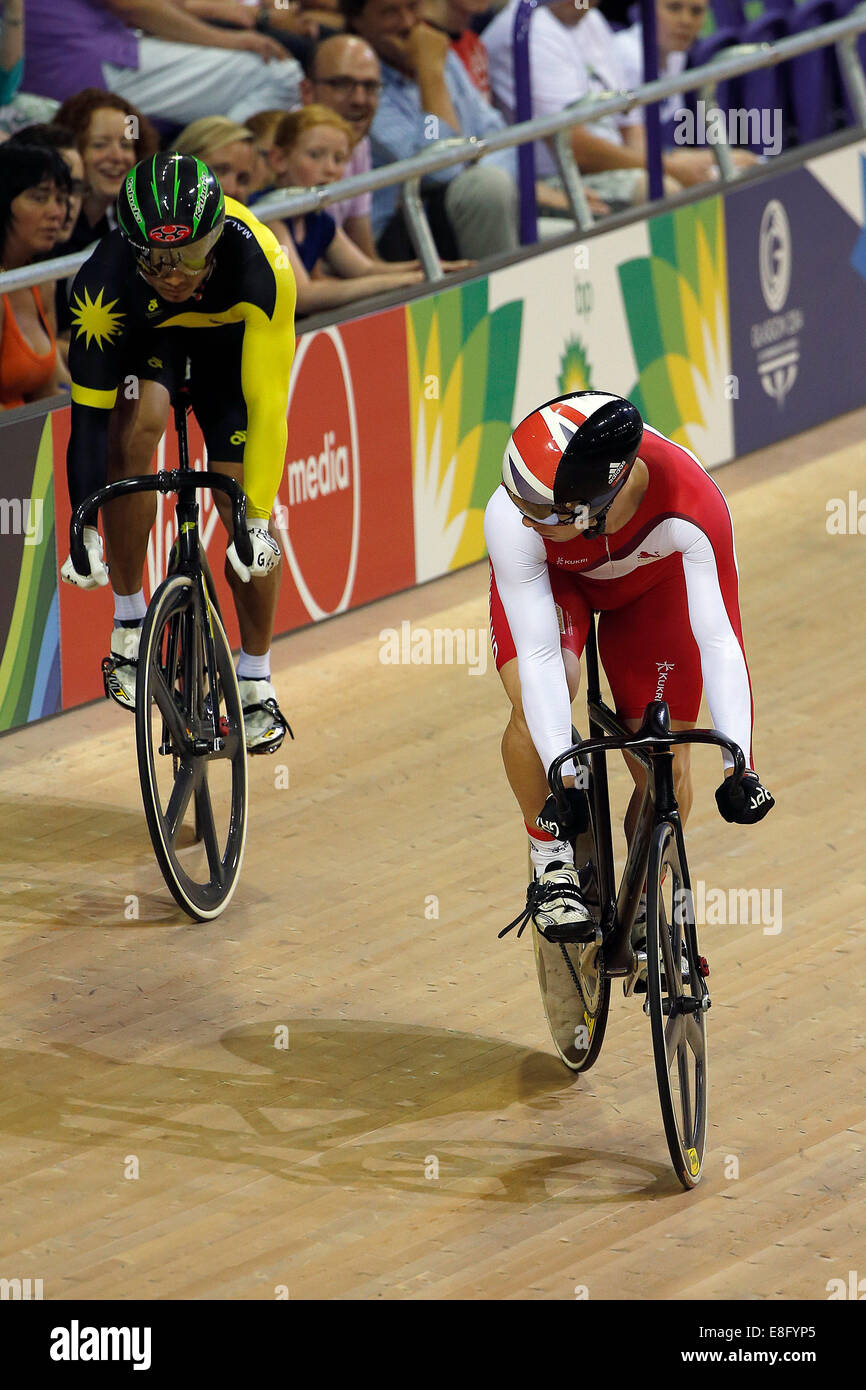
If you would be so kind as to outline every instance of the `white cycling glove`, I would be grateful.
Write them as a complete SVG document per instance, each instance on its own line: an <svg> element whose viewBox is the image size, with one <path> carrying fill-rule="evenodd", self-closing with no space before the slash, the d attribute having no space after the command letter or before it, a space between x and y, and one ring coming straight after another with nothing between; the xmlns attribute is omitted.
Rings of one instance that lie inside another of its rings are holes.
<svg viewBox="0 0 866 1390"><path fill-rule="evenodd" d="M103 541L96 528L84 526L83 531L83 540L91 572L87 575L79 574L74 565L70 554L61 568L61 577L63 581L81 589L91 589L109 584L109 574L103 558Z"/></svg>
<svg viewBox="0 0 866 1390"><path fill-rule="evenodd" d="M253 550L252 562L249 568L240 561L233 540L227 549L227 558L232 566L243 582L249 582L251 578L261 578L276 568L280 561L280 548L278 544L268 532L268 520L264 518L248 518L246 523Z"/></svg>

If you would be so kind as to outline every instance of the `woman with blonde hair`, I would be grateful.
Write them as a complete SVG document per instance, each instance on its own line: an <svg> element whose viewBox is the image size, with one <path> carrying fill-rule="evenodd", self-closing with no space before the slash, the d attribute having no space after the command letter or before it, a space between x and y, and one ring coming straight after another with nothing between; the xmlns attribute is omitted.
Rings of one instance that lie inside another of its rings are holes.
<svg viewBox="0 0 866 1390"><path fill-rule="evenodd" d="M173 149L179 153L197 156L216 174L225 195L243 203L247 202L253 187L256 154L253 131L222 116L208 116L193 121L182 130L173 143Z"/></svg>
<svg viewBox="0 0 866 1390"><path fill-rule="evenodd" d="M417 267L395 271L380 271L324 209L269 224L285 249L297 280L297 311L300 316L335 307L366 296L421 282L425 276ZM330 108L312 104L284 116L276 130L270 160L276 186L281 189L323 186L343 179L353 144L353 132L347 121ZM314 278L318 266L329 272L329 278Z"/></svg>

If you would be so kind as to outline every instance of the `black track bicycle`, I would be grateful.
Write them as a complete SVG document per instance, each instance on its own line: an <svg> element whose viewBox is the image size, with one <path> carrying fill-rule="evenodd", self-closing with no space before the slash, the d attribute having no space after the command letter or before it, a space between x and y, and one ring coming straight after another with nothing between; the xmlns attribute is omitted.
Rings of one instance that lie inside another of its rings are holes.
<svg viewBox="0 0 866 1390"><path fill-rule="evenodd" d="M587 1071L599 1057L606 1030L612 981L621 978L626 996L633 993L640 969L632 944L632 929L645 881L647 907L645 1012L649 1015L657 1083L666 1138L673 1166L684 1189L693 1188L701 1179L707 1131L707 1053L706 1016L711 1003L706 981L708 967L699 950L683 830L674 793L672 746L682 743L708 743L727 749L734 760L733 778L741 781L746 762L740 746L712 730L671 731L668 705L660 699L647 704L640 729L632 733L601 700L595 621L593 616L585 650L590 738L576 743L551 764L547 780L561 810L565 809L562 767L573 758L589 800L590 827L573 842L583 894L597 924L592 941L550 941L533 926L534 952L543 1002L554 1045L564 1064L575 1072ZM647 783L636 827L618 887L616 883L606 758L609 752L626 749L647 769Z"/></svg>
<svg viewBox="0 0 866 1390"><path fill-rule="evenodd" d="M200 542L196 489L205 488L224 492L231 500L235 548L243 564L252 563L252 549L246 526L246 497L237 481L225 474L191 469L186 424L189 400L185 387L173 407L179 454L178 468L113 482L87 497L75 511L70 524L70 555L79 574L90 572L83 543L83 526L95 524L99 509L117 498L140 492L177 493L177 536L170 554L167 576L152 595L142 627L137 665L135 723L139 777L147 824L159 867L176 902L195 920L212 920L228 906L237 885L243 858L247 821L247 757L242 709L234 666L206 556ZM113 666L109 658L102 664L107 696Z"/></svg>

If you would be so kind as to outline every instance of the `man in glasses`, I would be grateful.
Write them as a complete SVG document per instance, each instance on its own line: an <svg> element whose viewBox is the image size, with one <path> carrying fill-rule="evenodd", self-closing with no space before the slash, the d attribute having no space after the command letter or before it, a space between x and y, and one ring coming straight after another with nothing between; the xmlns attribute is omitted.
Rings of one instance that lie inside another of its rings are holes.
<svg viewBox="0 0 866 1390"><path fill-rule="evenodd" d="M167 423L172 400L188 373L192 407L204 434L210 468L234 476L244 487L254 562L247 568L229 544L225 574L233 593L242 638L238 674L249 751L275 752L289 729L271 684L269 656L279 584L281 551L269 520L285 461L289 375L294 352L295 283L289 264L272 234L242 205L224 197L216 176L203 162L190 155L160 154L135 166L125 179L117 203L118 228L102 239L75 279L71 299L72 422L66 465L72 508L106 482L147 473ZM148 539L156 514L156 494L138 494L112 502L103 515L108 566L96 528L84 528L90 573L79 575L68 558L60 573L66 582L88 589L111 582L115 598L115 623L105 675L107 693L127 708L134 709L137 656L145 603L142 582ZM232 528L230 503L218 492L214 498L229 535Z"/></svg>
<svg viewBox="0 0 866 1390"><path fill-rule="evenodd" d="M355 142L351 158L345 170L345 177L366 173L373 167L368 132L377 110L382 86L379 58L368 43L359 37L351 34L336 34L322 40L314 48L300 89L303 105L318 104L332 108L348 122L352 129ZM368 192L330 206L327 211L367 256L379 263L371 227L372 194Z"/></svg>

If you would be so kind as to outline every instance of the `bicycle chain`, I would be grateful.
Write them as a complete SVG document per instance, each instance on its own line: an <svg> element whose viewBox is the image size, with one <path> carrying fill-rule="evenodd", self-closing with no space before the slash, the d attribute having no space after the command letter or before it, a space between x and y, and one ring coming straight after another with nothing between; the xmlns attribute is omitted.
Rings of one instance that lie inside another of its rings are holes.
<svg viewBox="0 0 866 1390"><path fill-rule="evenodd" d="M563 943L559 943L559 948L564 958L570 974L577 989L584 1007L585 1014L593 1020L597 1015L600 1007L600 999L595 1011L592 1011L584 993L580 979L574 968L566 947Z"/></svg>

